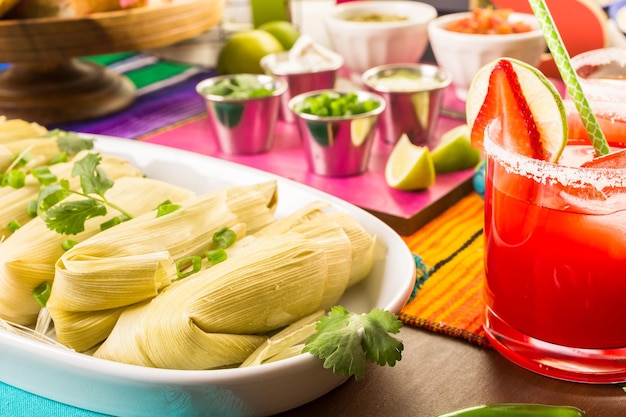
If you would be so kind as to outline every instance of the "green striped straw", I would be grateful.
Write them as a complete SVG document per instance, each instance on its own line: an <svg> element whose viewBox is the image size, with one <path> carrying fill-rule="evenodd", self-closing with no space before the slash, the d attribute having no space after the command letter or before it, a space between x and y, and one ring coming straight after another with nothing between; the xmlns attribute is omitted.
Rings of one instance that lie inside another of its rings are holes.
<svg viewBox="0 0 626 417"><path fill-rule="evenodd" d="M602 131L599 126L595 116L584 94L575 72L571 65L569 56L551 15L546 5L544 0L528 0L531 6L545 37L548 46L562 78L579 114L597 155L600 156L610 153L610 149Z"/></svg>

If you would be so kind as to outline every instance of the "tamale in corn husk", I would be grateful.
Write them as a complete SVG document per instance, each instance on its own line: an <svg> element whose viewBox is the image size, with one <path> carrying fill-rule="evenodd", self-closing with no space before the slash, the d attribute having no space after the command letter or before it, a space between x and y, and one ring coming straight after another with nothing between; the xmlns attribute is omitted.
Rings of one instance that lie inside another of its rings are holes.
<svg viewBox="0 0 626 417"><path fill-rule="evenodd" d="M317 310L321 303L327 276L327 269L324 253L317 243L295 233L255 239L235 256L174 284L150 302L131 314L123 313L111 335L96 352L95 356L128 363L174 369L207 369L236 365L244 360L266 339L258 334L282 327ZM145 357L140 363L132 362L139 357Z"/></svg>
<svg viewBox="0 0 626 417"><path fill-rule="evenodd" d="M248 357L241 363L240 367L248 367L283 359L297 355L302 353L306 340L315 333L318 320L324 315L325 310L318 310L317 312L302 318L291 324L279 332L269 337Z"/></svg>
<svg viewBox="0 0 626 417"><path fill-rule="evenodd" d="M0 246L0 317L18 324L29 325L34 323L40 308L32 295L32 291L44 281L53 283L56 261L65 253L61 245L69 237L49 229L41 218L37 217L23 226L5 240ZM194 196L192 192L164 182L139 176L118 178L114 185L107 193L108 198L122 207L126 207L136 216L153 210L167 198L176 203ZM93 218L86 221L84 231L70 238L80 242L100 232L100 224L120 213L111 208L106 216ZM141 192L141 198L137 198L137 192ZM133 167L129 173L135 172Z"/></svg>
<svg viewBox="0 0 626 417"><path fill-rule="evenodd" d="M54 321L57 338L60 342L78 351L88 350L103 340L111 329L109 323L87 327L72 320L73 313L97 312L105 310L117 315L119 309L154 297L176 277L176 261L192 256L201 256L208 250L216 247L212 240L213 234L224 227L232 228L241 238L245 235L249 221L256 229L275 221L274 215L276 200L276 181L270 181L265 183L226 188L180 202L181 208L164 216L158 217L151 213L135 218L96 235L72 248L57 261L53 291L47 306Z"/></svg>
<svg viewBox="0 0 626 417"><path fill-rule="evenodd" d="M112 360L146 366L180 369L205 369L235 365L248 358L250 345L243 349L239 338L246 335L268 334L324 309L339 299L349 284L353 269L360 274L367 268L357 264L373 265L370 257L375 239L370 237L368 246L361 256L352 257L354 252L349 235L344 229L352 229L352 219L318 210L324 205L315 203L292 215L280 220L235 244L229 251L227 260L173 284L152 301L121 315L109 338L96 350L95 356ZM258 353L259 361L285 353L268 346L266 353ZM211 341L216 335L224 345L217 348Z"/></svg>
<svg viewBox="0 0 626 417"><path fill-rule="evenodd" d="M358 221L346 212L334 211L325 212L321 210L328 205L327 203L316 201L287 216L259 231L255 236L262 236L281 233L291 230L296 230L303 225L307 228L306 223L312 220L326 222L333 222L340 225L350 240L351 246L351 252L348 258L350 263L350 276L347 285L349 287L357 283L367 276L373 266L374 256L374 249L376 245L376 237L369 234Z"/></svg>

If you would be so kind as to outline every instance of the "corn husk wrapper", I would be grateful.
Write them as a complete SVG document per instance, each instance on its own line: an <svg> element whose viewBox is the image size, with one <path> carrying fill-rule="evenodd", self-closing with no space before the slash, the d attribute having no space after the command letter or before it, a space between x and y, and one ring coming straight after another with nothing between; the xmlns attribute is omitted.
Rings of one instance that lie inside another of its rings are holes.
<svg viewBox="0 0 626 417"><path fill-rule="evenodd" d="M318 320L325 314L325 310L319 310L314 313L296 321L274 335L269 337L248 357L241 363L240 367L246 367L259 365L264 363L268 363L294 356L302 353L306 340L315 333Z"/></svg>
<svg viewBox="0 0 626 417"><path fill-rule="evenodd" d="M361 273L367 268L359 266L359 261L371 267L369 246L373 246L375 239L370 236L367 249L353 260L353 249L349 234L358 235L353 231L345 232L353 227L352 219L320 211L324 204L314 203L236 243L228 252L227 260L172 285L151 302L123 313L108 339L94 352L97 357L139 365L178 369L207 369L234 365L246 361L246 366L291 356L300 353L302 340L311 332L311 320L340 298L349 284L353 269ZM253 352L249 350L250 346L243 347L241 336L266 334L290 325L276 336L261 342ZM212 343L217 336L224 346L217 347Z"/></svg>
<svg viewBox="0 0 626 417"><path fill-rule="evenodd" d="M129 363L175 369L208 369L239 364L266 339L258 334L285 326L319 309L327 277L327 269L324 252L317 243L295 233L256 239L235 256L175 284L133 314L122 314L112 334L94 354L98 357ZM146 356L140 363L134 362L140 356Z"/></svg>
<svg viewBox="0 0 626 417"><path fill-rule="evenodd" d="M224 226L232 228L241 238L245 234L248 220L258 228L275 221L274 215L276 200L276 181L271 181L260 185L240 186L216 191L183 201L179 210L164 216L158 217L151 213L133 219L96 235L72 248L57 261L53 290L47 306L54 321L57 338L60 342L78 351L85 351L100 343L111 330L110 321L87 327L71 320L71 313L97 312L108 309L112 314L120 314L113 309L123 309L131 305L154 297L176 277L175 261L191 256L202 256L206 250L215 248L212 238L213 234Z"/></svg>
<svg viewBox="0 0 626 417"><path fill-rule="evenodd" d="M18 119L9 121L4 117L0 117L0 171L6 170L11 164L15 156L28 148L32 147L32 144L25 145L22 141L30 141L34 138L39 138L47 132L47 129L35 123L29 123ZM57 154L59 152L58 147L55 146ZM43 152L47 152L46 148Z"/></svg>
<svg viewBox="0 0 626 417"><path fill-rule="evenodd" d="M32 291L45 280L53 284L55 270L55 263L65 253L61 245L69 237L50 230L40 218L35 218L6 239L0 246L0 317L21 325L32 325L36 319L40 307L32 295ZM176 203L190 198L194 193L161 181L136 176L119 178L107 193L107 198L137 215L151 211L166 199ZM70 238L80 242L100 232L100 223L120 214L111 208L106 216L93 218L86 221L84 231ZM137 198L138 189L141 193L141 198ZM130 172L135 172L133 168Z"/></svg>
<svg viewBox="0 0 626 417"><path fill-rule="evenodd" d="M376 245L376 237L369 234L358 221L346 212L335 211L325 212L321 209L328 206L326 202L315 201L259 231L255 236L262 236L281 233L296 229L311 220L333 222L341 226L351 242L351 253L349 257L351 265L350 270L350 276L348 280L347 287L354 285L359 282L367 276L372 268L374 260L374 249Z"/></svg>
<svg viewBox="0 0 626 417"><path fill-rule="evenodd" d="M47 165L51 159L61 153L61 149L58 144L58 136L43 136L45 137L27 138L1 144L0 148L2 151L0 155L4 155L8 153L14 156L25 153L31 158L26 164L26 168L31 168L35 166ZM0 170L5 171L9 166L11 161L6 162L6 157L0 157Z"/></svg>
<svg viewBox="0 0 626 417"><path fill-rule="evenodd" d="M17 221L20 225L24 225L33 219L28 214L26 209L30 201L37 200L41 187L37 179L31 174L26 175L26 181L23 187L16 189L9 187L0 187L0 239L5 239L13 233L8 227L8 224L13 221ZM118 157L103 155L100 165L111 179L115 180L122 177L131 176L143 176L142 172L133 166L127 161ZM70 188L75 189L80 189L80 177L71 177L71 171L75 163L71 162L55 164L49 167L51 172L59 178L64 178L69 180ZM80 153L78 157L84 156L87 153Z"/></svg>
<svg viewBox="0 0 626 417"><path fill-rule="evenodd" d="M43 135L47 133L47 129L39 124L18 119L8 119L4 116L0 116L0 144L11 142L21 139L35 138Z"/></svg>

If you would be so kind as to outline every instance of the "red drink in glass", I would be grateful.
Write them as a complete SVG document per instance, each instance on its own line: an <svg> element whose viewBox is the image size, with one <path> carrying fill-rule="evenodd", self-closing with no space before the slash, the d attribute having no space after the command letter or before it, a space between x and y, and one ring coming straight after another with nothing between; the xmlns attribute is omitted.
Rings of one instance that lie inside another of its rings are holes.
<svg viewBox="0 0 626 417"><path fill-rule="evenodd" d="M610 141L626 142L626 54L623 48L603 48L582 53L572 58L571 63L578 76L580 84L589 103L606 138ZM568 116L569 132L571 138L588 138L587 133L571 100L565 100Z"/></svg>
<svg viewBox="0 0 626 417"><path fill-rule="evenodd" d="M495 348L514 362L536 372L560 379L595 383L626 382L626 320L622 317L626 299L626 168L579 168L579 164L594 157L592 146L573 142L569 143L558 165L508 152L485 136L485 148L488 158L485 201L486 205L485 230L486 243L485 266L485 298L487 306L486 331Z"/></svg>

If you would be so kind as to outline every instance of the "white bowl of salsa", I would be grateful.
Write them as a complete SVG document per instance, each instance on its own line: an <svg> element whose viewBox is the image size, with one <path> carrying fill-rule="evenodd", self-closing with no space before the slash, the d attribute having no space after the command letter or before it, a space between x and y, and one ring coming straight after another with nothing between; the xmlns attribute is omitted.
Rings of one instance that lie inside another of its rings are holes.
<svg viewBox="0 0 626 417"><path fill-rule="evenodd" d="M428 33L431 47L437 64L451 73L455 91L459 99L465 100L468 88L475 73L484 65L500 57L508 57L518 59L536 67L540 64L543 55L547 50L544 36L534 15L530 14L513 12L508 10L500 9L496 13L504 13L505 21L503 22L494 15L489 20L482 13L494 13L488 9L475 9L474 11L455 13L441 16L431 22L428 27ZM478 22L484 21L491 22L485 25Z"/></svg>

